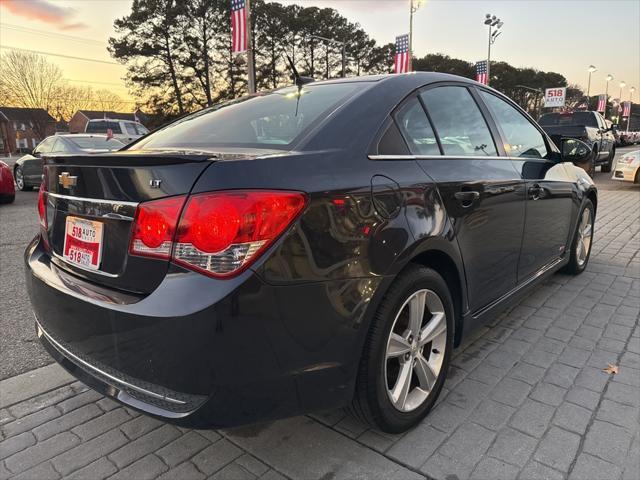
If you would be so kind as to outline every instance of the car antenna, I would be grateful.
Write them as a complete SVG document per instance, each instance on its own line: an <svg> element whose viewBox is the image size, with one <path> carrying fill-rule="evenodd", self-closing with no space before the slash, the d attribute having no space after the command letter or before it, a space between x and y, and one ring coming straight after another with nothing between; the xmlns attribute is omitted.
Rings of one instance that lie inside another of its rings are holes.
<svg viewBox="0 0 640 480"><path fill-rule="evenodd" d="M314 82L314 78L304 76L300 76L296 68L294 63L289 55L285 54L287 60L292 72L294 82L298 89L297 93L296 106L295 116L297 117L298 113L299 105L302 89L305 84Z"/></svg>
<svg viewBox="0 0 640 480"><path fill-rule="evenodd" d="M295 84L299 90L306 84L314 82L316 80L312 77L304 76L300 76L295 66L293 61L289 55L285 54L287 60L290 68L292 72L293 79Z"/></svg>

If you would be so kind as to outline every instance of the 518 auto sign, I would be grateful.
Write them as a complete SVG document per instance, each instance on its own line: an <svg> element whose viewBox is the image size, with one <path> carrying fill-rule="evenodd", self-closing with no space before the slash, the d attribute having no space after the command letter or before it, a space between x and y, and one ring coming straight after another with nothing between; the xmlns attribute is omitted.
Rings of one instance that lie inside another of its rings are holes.
<svg viewBox="0 0 640 480"><path fill-rule="evenodd" d="M545 99L544 106L545 108L554 107L562 107L565 105L566 91L566 87L558 87L556 88L547 88L545 91Z"/></svg>

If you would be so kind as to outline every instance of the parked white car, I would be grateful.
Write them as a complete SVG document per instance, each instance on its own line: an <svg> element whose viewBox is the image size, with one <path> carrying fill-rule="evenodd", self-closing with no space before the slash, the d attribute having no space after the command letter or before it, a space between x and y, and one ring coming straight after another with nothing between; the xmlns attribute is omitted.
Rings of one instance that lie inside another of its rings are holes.
<svg viewBox="0 0 640 480"><path fill-rule="evenodd" d="M612 179L616 180L627 181L636 183L640 183L640 150L629 152L621 156L616 163Z"/></svg>
<svg viewBox="0 0 640 480"><path fill-rule="evenodd" d="M110 129L113 137L126 144L130 143L135 140L149 133L149 130L141 124L137 122L129 120L109 119L94 119L88 121L85 128L85 133L95 133L108 134Z"/></svg>

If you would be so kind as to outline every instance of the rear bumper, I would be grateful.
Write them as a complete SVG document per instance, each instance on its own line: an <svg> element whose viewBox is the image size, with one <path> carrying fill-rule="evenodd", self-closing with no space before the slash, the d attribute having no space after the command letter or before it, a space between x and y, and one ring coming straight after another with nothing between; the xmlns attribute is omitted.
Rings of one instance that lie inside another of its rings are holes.
<svg viewBox="0 0 640 480"><path fill-rule="evenodd" d="M204 427L226 427L342 406L350 401L367 323L365 317L372 290L382 279L360 279L274 286L266 284L251 270L234 279L221 281L175 268L151 295L140 297L102 288L72 275L52 264L36 237L25 253L27 287L36 318L36 328L41 342L54 359L80 380L104 394L141 411L185 426Z"/></svg>

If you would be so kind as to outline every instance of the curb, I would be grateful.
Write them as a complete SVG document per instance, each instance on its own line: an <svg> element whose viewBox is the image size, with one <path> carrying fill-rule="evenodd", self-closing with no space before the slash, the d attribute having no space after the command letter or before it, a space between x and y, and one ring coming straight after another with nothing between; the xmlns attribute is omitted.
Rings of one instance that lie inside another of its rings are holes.
<svg viewBox="0 0 640 480"><path fill-rule="evenodd" d="M75 379L60 366L56 362L55 363L0 381L0 409L5 408L51 390L55 389L75 381Z"/></svg>

